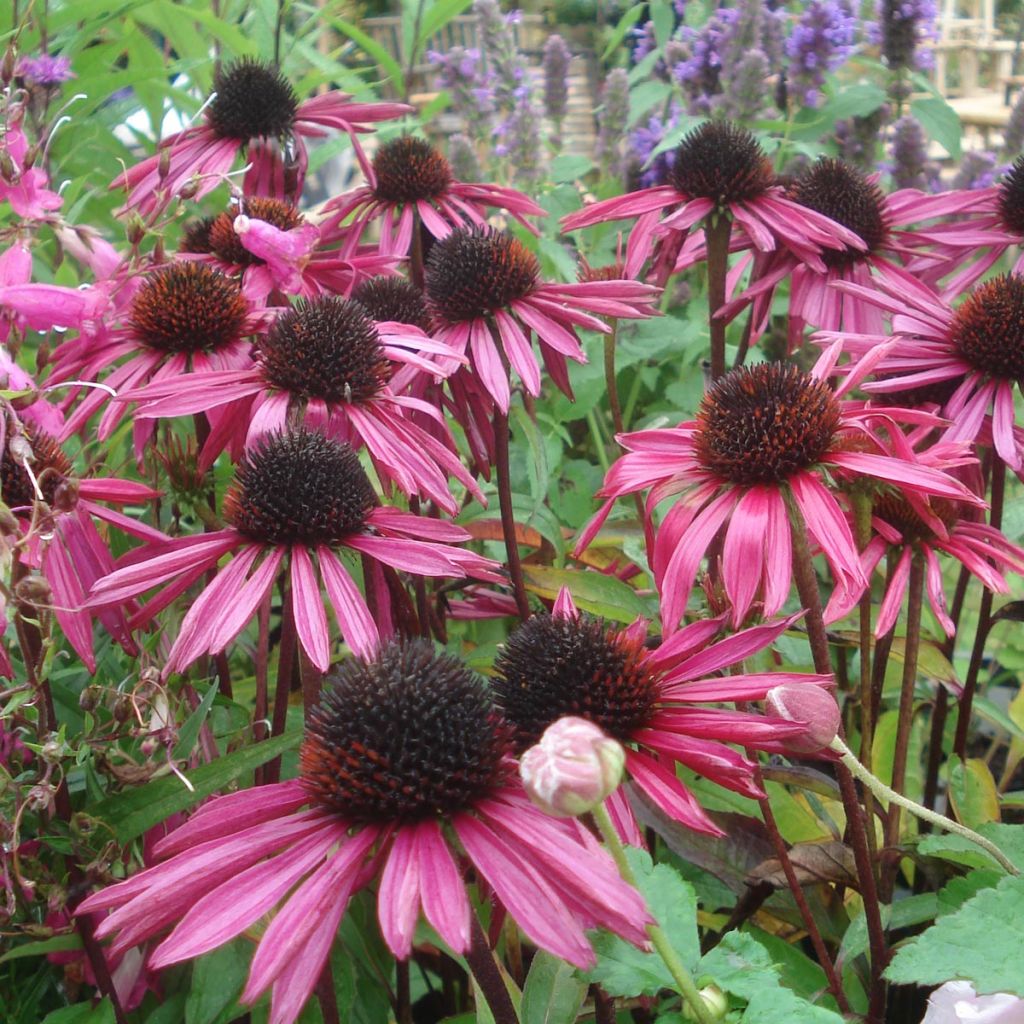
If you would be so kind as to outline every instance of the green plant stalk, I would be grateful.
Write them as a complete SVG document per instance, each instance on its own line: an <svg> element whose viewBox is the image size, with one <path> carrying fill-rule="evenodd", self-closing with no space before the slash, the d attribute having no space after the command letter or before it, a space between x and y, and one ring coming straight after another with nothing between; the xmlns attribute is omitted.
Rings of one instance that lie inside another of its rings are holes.
<svg viewBox="0 0 1024 1024"><path fill-rule="evenodd" d="M699 1024L716 1024L701 996L689 972L675 951L662 928L657 924L650 924L646 929L653 945L674 979L679 992L685 999ZM594 819L623 879L637 889L637 881L625 855L625 850L604 805L600 804L592 810Z"/></svg>
<svg viewBox="0 0 1024 1024"><path fill-rule="evenodd" d="M934 812L897 792L873 775L854 755L842 739L837 737L830 743L830 749L839 754L842 762L852 774L879 798L895 804L919 818L937 827L971 841L989 854L1011 875L1018 876L1022 873L993 843L973 830L941 814Z"/></svg>
<svg viewBox="0 0 1024 1024"><path fill-rule="evenodd" d="M904 789L909 741L913 716L913 698L917 674L925 572L924 555L918 550L912 553L908 590L908 598L903 670L892 771L892 788L899 793ZM901 806L897 803L890 803L884 831L886 848L892 848L898 843ZM880 871L880 898L887 903L891 901L898 860L884 863Z"/></svg>

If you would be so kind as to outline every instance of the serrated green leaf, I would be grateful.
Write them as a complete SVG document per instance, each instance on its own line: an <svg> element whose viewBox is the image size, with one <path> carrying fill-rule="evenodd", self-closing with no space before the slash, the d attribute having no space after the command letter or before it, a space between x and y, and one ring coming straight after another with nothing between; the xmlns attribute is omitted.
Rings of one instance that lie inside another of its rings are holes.
<svg viewBox="0 0 1024 1024"><path fill-rule="evenodd" d="M521 1024L573 1024L586 996L588 986L578 975L574 967L549 953L541 950L534 957L523 989L521 1007Z"/></svg>
<svg viewBox="0 0 1024 1024"><path fill-rule="evenodd" d="M697 906L695 890L668 864L653 865L647 851L629 848L627 856L647 905L666 933L670 943L688 969L692 969L700 956L696 917ZM653 995L664 989L674 990L675 983L663 961L656 953L645 953L617 936L602 932L593 938L593 945L598 957L597 965L584 975L588 981L599 983L609 995L626 996Z"/></svg>
<svg viewBox="0 0 1024 1024"><path fill-rule="evenodd" d="M995 887L1004 875L1000 871L988 869L975 869L965 876L959 876L952 879L937 893L937 918L957 911L967 900L972 898L984 889Z"/></svg>
<svg viewBox="0 0 1024 1024"><path fill-rule="evenodd" d="M789 989L781 987L774 989L764 989L754 994L740 1019L743 1024L843 1024L844 1017L835 1012L823 1007L814 1005L802 999Z"/></svg>
<svg viewBox="0 0 1024 1024"><path fill-rule="evenodd" d="M575 602L580 609L616 622L629 623L639 616L645 615L647 608L629 585L615 577L596 572L561 569L548 566L524 565L523 570L527 589L546 599L554 600L563 586L568 588Z"/></svg>
<svg viewBox="0 0 1024 1024"><path fill-rule="evenodd" d="M1024 876L1008 876L993 889L986 889L965 903L957 912L943 916L934 925L899 949L885 972L886 979L899 984L937 985L952 980L969 980L979 994L1003 992L1024 996L1024 971L1021 966L1020 945L1020 922L1024 917Z"/></svg>
<svg viewBox="0 0 1024 1024"><path fill-rule="evenodd" d="M749 934L734 931L726 934L718 945L702 957L695 973L695 980L700 984L711 982L724 991L743 999L750 999L759 991L767 987L776 987L780 984L779 973L768 951Z"/></svg>
<svg viewBox="0 0 1024 1024"><path fill-rule="evenodd" d="M176 812L184 810L228 785L254 769L297 745L301 739L301 731L285 734L239 750L185 773L195 790L191 792L177 776L169 775L108 798L91 808L91 815L107 822L120 842L127 843Z"/></svg>
<svg viewBox="0 0 1024 1024"><path fill-rule="evenodd" d="M922 838L917 845L917 851L927 856L933 856L967 866L1004 870L981 848L967 838L947 833L935 833ZM1014 865L1024 872L1024 825L1017 825L998 823L985 823L976 830L984 837L995 844Z"/></svg>

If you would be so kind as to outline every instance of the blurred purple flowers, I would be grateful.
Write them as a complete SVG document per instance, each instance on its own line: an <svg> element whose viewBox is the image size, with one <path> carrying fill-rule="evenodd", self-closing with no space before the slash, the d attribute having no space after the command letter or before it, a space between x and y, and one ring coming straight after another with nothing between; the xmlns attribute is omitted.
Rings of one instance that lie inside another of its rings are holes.
<svg viewBox="0 0 1024 1024"><path fill-rule="evenodd" d="M788 75L789 85L797 102L806 106L815 106L819 100L821 87L824 83L826 74L840 66L854 50L856 31L856 19L844 3L833 0L812 0L799 17L785 44L785 52L790 61Z"/></svg>

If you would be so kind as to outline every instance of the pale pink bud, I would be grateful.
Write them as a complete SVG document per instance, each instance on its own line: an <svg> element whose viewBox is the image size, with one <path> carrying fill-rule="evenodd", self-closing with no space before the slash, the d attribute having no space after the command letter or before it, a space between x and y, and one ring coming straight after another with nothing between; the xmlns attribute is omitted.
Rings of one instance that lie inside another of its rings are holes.
<svg viewBox="0 0 1024 1024"><path fill-rule="evenodd" d="M603 802L618 786L622 777L626 754L622 746L590 721L571 716L561 718L546 729L539 742L524 753L520 761L520 774L530 799L547 813L559 817L574 817L586 813Z"/></svg>
<svg viewBox="0 0 1024 1024"><path fill-rule="evenodd" d="M950 981L938 988L930 997L926 1014L922 1024L999 1024L1024 1024L1024 1000L1007 993L979 996L968 981Z"/></svg>
<svg viewBox="0 0 1024 1024"><path fill-rule="evenodd" d="M787 683L768 690L765 701L768 712L786 720L803 724L807 728L802 736L786 738L786 746L797 753L812 753L828 746L837 735L840 724L840 709L833 695L826 689L813 684Z"/></svg>

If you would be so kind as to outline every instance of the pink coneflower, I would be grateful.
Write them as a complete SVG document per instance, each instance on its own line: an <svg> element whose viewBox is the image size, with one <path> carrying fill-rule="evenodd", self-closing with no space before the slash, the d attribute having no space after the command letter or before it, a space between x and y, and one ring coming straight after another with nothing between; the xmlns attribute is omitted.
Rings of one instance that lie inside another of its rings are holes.
<svg viewBox="0 0 1024 1024"><path fill-rule="evenodd" d="M579 548L590 542L619 496L649 488L648 511L670 496L681 496L659 527L652 548L652 566L661 595L664 628L670 632L681 619L703 554L724 526L721 579L733 607L733 625L741 625L759 594L763 616L778 613L789 594L792 576L791 524L786 502L788 494L800 512L813 542L819 546L834 574L836 584L858 593L867 585L853 538L839 503L826 484L826 471L854 474L890 484L927 515L928 495L980 503L966 487L939 470L894 458L877 434L877 424L912 415L901 410L850 408L838 399L854 382L851 376L836 393L826 383L834 362L828 352L810 373L780 362L737 368L716 382L704 396L696 419L671 428L642 431L619 436L628 453L613 465L599 494L609 500L581 538Z"/></svg>
<svg viewBox="0 0 1024 1024"><path fill-rule="evenodd" d="M236 457L260 434L283 429L286 424L304 419L328 435L356 446L365 445L382 479L394 482L406 495L424 495L454 515L459 505L448 489L447 475L454 475L481 501L483 495L454 452L409 418L408 411L424 407L402 393L410 373L440 374L439 366L428 357L441 355L451 362L451 349L410 325L375 324L357 301L326 297L298 304L278 317L269 330L255 339L256 360L238 368L190 374L187 379L162 379L140 390L123 394L123 400L140 402L139 419L217 410L216 425L200 454L200 468L208 468L229 443Z"/></svg>
<svg viewBox="0 0 1024 1024"><path fill-rule="evenodd" d="M397 118L413 110L404 103L353 103L345 93L329 92L300 103L291 86L271 64L245 58L219 71L214 81L214 95L205 107L204 124L186 129L161 142L157 153L119 175L111 184L111 188L128 187L129 193L126 208L137 208L146 216L178 194L185 185L193 182L192 196L199 200L218 185L241 151L253 140L279 140L285 148L293 146L297 153L294 161L295 191L301 191L305 162L305 137L323 137L326 128L348 133L360 163L369 168L355 135L369 131L367 124ZM274 174L262 174L263 180L275 181Z"/></svg>
<svg viewBox="0 0 1024 1024"><path fill-rule="evenodd" d="M125 311L122 326L96 332L87 331L63 343L53 355L51 382L77 378L93 379L125 356L129 357L104 379L105 388L117 391L133 388L148 381L169 378L180 384L192 372L235 369L251 365L247 336L266 323L271 313L253 308L236 281L203 264L182 262L162 266L140 282ZM109 390L91 391L66 420L65 437L77 432L109 399ZM127 410L122 403L108 403L100 419L97 434L102 441L114 431ZM135 423L135 440L138 453L151 433L151 425Z"/></svg>
<svg viewBox="0 0 1024 1024"><path fill-rule="evenodd" d="M923 256L916 235L901 229L935 215L935 198L909 189L888 196L878 187L876 174L869 177L840 160L822 157L789 187L787 196L798 204L823 215L853 232L864 244L863 248L849 246L823 250L820 260L824 267L807 264L788 248L754 256L750 287L719 311L728 320L753 301L752 338L758 338L767 325L775 289L781 281L789 279L789 322L791 346L799 345L807 325L827 330L846 329L863 333L880 332L883 326L881 312L829 286L835 281L851 281L868 287L877 275L900 287L908 272L896 261L918 256L919 262L947 265L940 257Z"/></svg>
<svg viewBox="0 0 1024 1024"><path fill-rule="evenodd" d="M139 654L122 608L107 608L89 611L82 608L92 584L114 569L114 558L95 525L94 517L129 535L152 542L165 539L162 533L104 504L120 505L146 503L160 494L141 484L114 478L75 479L71 463L55 439L27 425L22 433L31 455L16 461L10 443L4 443L0 468L3 501L17 517L25 533L25 548L20 557L26 565L38 570L49 586L52 597L51 608L67 640L91 672L96 672L92 624L93 616L130 655ZM44 518L39 520L40 502L45 502Z"/></svg>
<svg viewBox="0 0 1024 1024"><path fill-rule="evenodd" d="M823 270L820 254L822 248L840 250L864 245L853 232L787 197L782 186L776 185L771 163L753 135L729 121L707 121L690 132L677 147L668 183L592 204L562 219L563 229L569 231L617 219L638 218L627 239L626 272L629 277L637 276L654 249L655 238L674 232L681 242L690 229L713 214L728 214L733 222L733 247L752 247L763 252L773 251L781 244L810 266Z"/></svg>
<svg viewBox="0 0 1024 1024"><path fill-rule="evenodd" d="M698 831L715 835L723 834L676 775L676 761L732 791L756 798L764 795L753 779L755 764L726 744L732 743L783 753L788 738L798 735L802 726L770 716L690 705L763 699L771 687L796 681L810 685L833 685L831 676L778 673L739 674L720 677L711 675L760 651L773 642L797 617L744 630L714 644L725 623L721 617L687 625L652 652L645 647L646 623L641 621L623 630L580 614L564 590L550 615L536 615L513 631L495 660L494 696L500 708L515 727L517 748L520 752L538 741L546 728L564 715L588 719L626 747L626 769L634 784L669 816ZM610 797L610 809L625 839L639 846L640 836L623 790Z"/></svg>
<svg viewBox="0 0 1024 1024"><path fill-rule="evenodd" d="M467 531L451 524L376 505L374 490L350 447L311 431L263 435L242 458L223 506L230 528L169 541L130 555L123 566L93 586L90 606L112 605L164 584L171 584L133 617L133 625L145 624L228 554L234 556L189 607L166 662L166 673L179 672L204 653L219 653L241 632L275 582L279 569L288 562L298 638L311 662L323 672L330 666L330 636L320 586L325 587L343 637L356 654L371 656L380 641L378 626L339 553L344 548L390 567L423 576L467 576L502 583L494 562L452 545L470 539Z"/></svg>
<svg viewBox="0 0 1024 1024"><path fill-rule="evenodd" d="M245 197L228 212L190 224L183 235L181 250L185 257L209 262L227 274L241 275L244 292L261 301L276 292L311 297L323 294L348 295L357 284L371 276L392 270L399 258L374 251L361 251L355 247L346 252L324 248L322 229L311 222L291 203L276 198Z"/></svg>
<svg viewBox="0 0 1024 1024"><path fill-rule="evenodd" d="M24 165L30 147L21 126L25 109L18 104L13 104L3 130L0 134L0 153L4 158L5 170L0 175L0 202L7 199L16 215L28 219L37 220L46 219L50 212L62 206L62 197L45 187L49 182L46 172L40 167Z"/></svg>
<svg viewBox="0 0 1024 1024"><path fill-rule="evenodd" d="M939 396L941 414L952 422L943 435L947 441L975 441L991 412L991 440L1000 458L1013 470L1024 469L1024 451L1015 432L1014 388L1024 377L1024 277L1014 273L996 277L975 288L956 309L924 285L877 280L873 289L845 283L837 285L853 297L892 315L893 340L885 357L874 367L877 379L863 385L866 392L895 393L939 385L948 392ZM880 335L820 334L824 340L841 342L844 349L859 360L890 340Z"/></svg>
<svg viewBox="0 0 1024 1024"><path fill-rule="evenodd" d="M482 681L460 662L420 640L386 646L374 661L347 660L332 675L306 732L299 779L213 799L157 848L168 861L86 899L79 912L115 908L97 934L115 934L114 952L174 927L149 961L157 969L200 955L240 935L276 906L280 907L258 943L242 1001L249 1004L271 989L270 1024L291 1024L314 989L352 895L378 878L378 919L385 942L398 959L408 959L420 912L454 953L468 952L473 924L465 874L473 868L532 942L571 963L586 968L596 960L583 930L600 926L642 945L649 917L641 897L620 879L612 861L574 821L557 820L534 808L524 794L510 757L510 727L494 710Z"/></svg>
<svg viewBox="0 0 1024 1024"><path fill-rule="evenodd" d="M434 336L459 352L469 349L473 371L500 410L507 413L510 397L508 366L515 370L529 395L540 394L541 371L529 339L530 330L536 334L545 366L558 387L571 396L566 359L586 362L576 331L578 326L606 333L611 329L598 317L639 318L649 317L660 290L633 280L607 280L578 283L540 283L538 259L510 234L485 227L454 230L433 245L427 258L425 288L428 306L435 322Z"/></svg>
<svg viewBox="0 0 1024 1024"><path fill-rule="evenodd" d="M504 210L535 235L538 230L524 218L544 216L545 211L529 198L516 190L494 184L463 183L455 180L447 160L429 142L412 136L404 135L381 145L373 157L368 184L327 202L323 211L330 216L324 225L325 233L336 227L344 234L343 250L348 251L357 245L371 223L380 221L380 252L405 257L410 251L416 217L434 238L444 238L455 228L484 227L489 207Z"/></svg>

